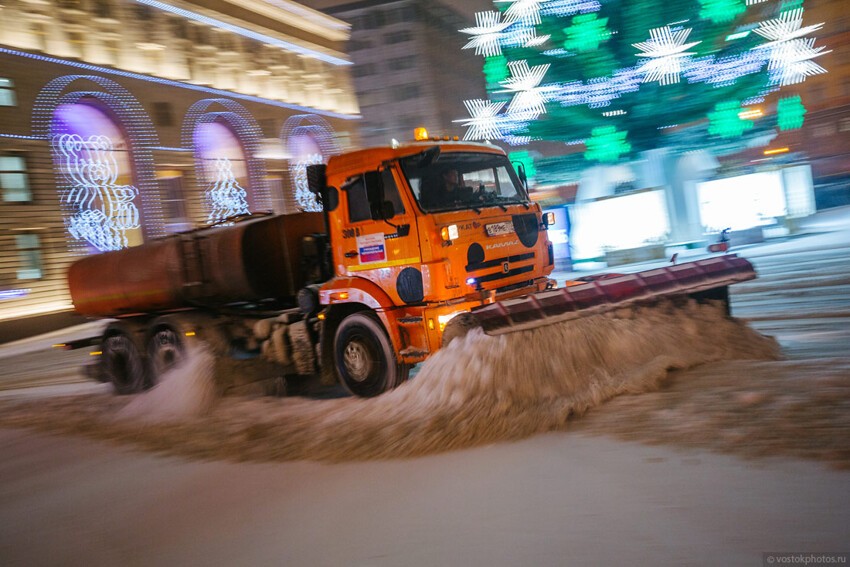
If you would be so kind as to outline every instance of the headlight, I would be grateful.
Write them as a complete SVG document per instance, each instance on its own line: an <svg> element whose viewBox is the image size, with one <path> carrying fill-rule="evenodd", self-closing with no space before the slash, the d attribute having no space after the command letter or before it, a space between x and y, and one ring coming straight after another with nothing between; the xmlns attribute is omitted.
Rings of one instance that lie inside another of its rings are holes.
<svg viewBox="0 0 850 567"><path fill-rule="evenodd" d="M443 240L447 242L451 242L458 238L459 234L457 225L453 225L444 226L441 230L441 236Z"/></svg>
<svg viewBox="0 0 850 567"><path fill-rule="evenodd" d="M549 227L554 226L556 222L555 219L555 215L553 212L543 213L543 222L544 226Z"/></svg>
<svg viewBox="0 0 850 567"><path fill-rule="evenodd" d="M442 315L438 315L437 319L440 331L443 331L448 322L456 316L462 313L464 313L467 311L460 311Z"/></svg>

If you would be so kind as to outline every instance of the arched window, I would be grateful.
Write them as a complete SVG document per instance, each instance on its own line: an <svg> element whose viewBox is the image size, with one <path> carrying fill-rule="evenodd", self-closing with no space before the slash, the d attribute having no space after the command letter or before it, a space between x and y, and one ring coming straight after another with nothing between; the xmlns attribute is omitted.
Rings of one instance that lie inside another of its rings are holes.
<svg viewBox="0 0 850 567"><path fill-rule="evenodd" d="M81 98L78 102L58 105L54 110L51 141L58 172L64 179L67 189L63 197L69 213L65 220L71 236L103 252L140 244L142 240L139 209L137 205L139 192L133 180L132 159L124 132L96 99Z"/></svg>

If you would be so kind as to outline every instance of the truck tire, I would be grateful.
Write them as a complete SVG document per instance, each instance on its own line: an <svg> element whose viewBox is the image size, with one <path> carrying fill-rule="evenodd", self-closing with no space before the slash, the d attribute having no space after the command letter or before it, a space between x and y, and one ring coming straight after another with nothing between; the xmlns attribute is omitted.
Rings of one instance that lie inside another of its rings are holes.
<svg viewBox="0 0 850 567"><path fill-rule="evenodd" d="M148 340L147 348L150 373L152 382L156 384L166 372L181 363L185 357L185 348L180 333L170 326L159 326Z"/></svg>
<svg viewBox="0 0 850 567"><path fill-rule="evenodd" d="M362 397L374 397L394 388L407 379L409 372L408 364L398 364L391 342L379 320L371 313L357 312L345 318L336 331L334 343L334 363L341 383L351 394Z"/></svg>
<svg viewBox="0 0 850 567"><path fill-rule="evenodd" d="M102 343L100 365L100 371L104 381L110 381L113 385L116 393L122 395L138 393L146 389L148 384L145 368L145 361L133 340L124 333L115 333L106 337Z"/></svg>

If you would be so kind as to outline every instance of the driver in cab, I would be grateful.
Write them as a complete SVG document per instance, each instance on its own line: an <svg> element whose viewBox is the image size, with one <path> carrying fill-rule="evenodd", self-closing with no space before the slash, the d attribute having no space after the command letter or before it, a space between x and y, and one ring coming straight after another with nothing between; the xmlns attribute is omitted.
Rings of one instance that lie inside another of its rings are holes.
<svg viewBox="0 0 850 567"><path fill-rule="evenodd" d="M429 188L430 190L424 192L422 198L423 204L429 207L445 207L467 200L470 192L460 185L460 175L456 169L447 169L440 174L439 181L436 185Z"/></svg>

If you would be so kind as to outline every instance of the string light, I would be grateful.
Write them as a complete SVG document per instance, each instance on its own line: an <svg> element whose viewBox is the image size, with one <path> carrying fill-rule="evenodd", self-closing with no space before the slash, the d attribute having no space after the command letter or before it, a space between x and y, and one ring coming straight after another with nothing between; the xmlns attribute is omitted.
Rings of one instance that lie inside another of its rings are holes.
<svg viewBox="0 0 850 567"><path fill-rule="evenodd" d="M339 153L339 148L334 131L330 124L319 116L308 114L294 116L287 119L281 130L280 137L290 154L297 157L290 163L290 173L294 187L293 196L297 208L303 211L312 212L322 211L322 205L309 189L306 171L308 165L323 163L331 156ZM304 155L299 155L295 146L298 140L303 137L307 137L318 145L320 153L308 153Z"/></svg>
<svg viewBox="0 0 850 567"><path fill-rule="evenodd" d="M538 86L550 65L548 64L530 67L526 61L515 61L508 64L511 77L500 83L507 91L515 93L508 107L507 113L518 116L526 120L531 120L546 112L545 105L547 98L547 91L552 89Z"/></svg>
<svg viewBox="0 0 850 567"><path fill-rule="evenodd" d="M66 75L54 79L44 86L34 100L32 116L32 132L43 139L54 140L61 134L75 134L68 131L60 131L54 114L60 105L86 104L87 100L96 101L105 107L118 119L126 134L129 152L133 159L134 186L140 195L141 213L145 220L143 230L146 237L157 238L166 234L162 207L151 148L160 144L149 116L131 93L110 79L93 75ZM95 226L98 221L93 213L87 213L80 217L81 211L73 206L67 199L68 193L75 190L75 186L66 176L67 169L61 150L53 144L54 165L58 176L62 181L58 187L63 214L70 233L71 219L77 217L77 226ZM72 253L83 254L88 253L87 240L71 234L72 238L68 246ZM103 90L98 91L88 90L70 91L73 85L87 82L94 83Z"/></svg>
<svg viewBox="0 0 850 567"><path fill-rule="evenodd" d="M215 178L211 185L205 192L210 212L207 218L208 224L232 224L232 222L221 222L226 219L241 215L250 214L246 198L247 192L238 183L234 176L230 160L226 158L216 158L215 163Z"/></svg>
<svg viewBox="0 0 850 567"><path fill-rule="evenodd" d="M87 241L100 251L117 250L128 246L126 231L139 228L139 211L133 202L139 190L131 185L117 185L118 166L115 160L112 139L102 135L93 135L84 139L76 134L58 134L52 141L54 153L60 160L59 170L70 187L63 200L76 211L66 219L69 231L74 238Z"/></svg>
<svg viewBox="0 0 850 567"><path fill-rule="evenodd" d="M541 23L540 12L541 5L546 0L494 0L495 3L509 3L510 5L505 12L506 20L510 22L518 22L531 26L536 25Z"/></svg>
<svg viewBox="0 0 850 567"><path fill-rule="evenodd" d="M822 28L823 23L802 27L803 8L780 12L780 18L763 21L754 32L770 41L755 48L769 50L769 68L774 82L782 86L801 82L810 76L828 72L822 67L811 60L829 52L823 47L814 47L815 38L803 37Z"/></svg>
<svg viewBox="0 0 850 567"><path fill-rule="evenodd" d="M493 56L501 54L500 39L500 34L513 23L509 21L501 22L501 13L492 11L475 13L476 26L459 30L461 33L469 34L473 36L467 44L462 49L475 48L476 55Z"/></svg>
<svg viewBox="0 0 850 567"><path fill-rule="evenodd" d="M136 2L195 21L224 30L267 44L276 46L280 48L316 59L338 66L352 65L351 61L307 48L297 44L279 39L215 19L193 12L154 0L135 0Z"/></svg>
<svg viewBox="0 0 850 567"><path fill-rule="evenodd" d="M464 101L464 103L471 118L454 121L460 123L468 129L464 136L464 140L483 140L501 139L503 136L502 131L499 126L499 119L497 116L506 103L504 102L498 102L494 103L486 100L477 99Z"/></svg>
<svg viewBox="0 0 850 567"><path fill-rule="evenodd" d="M303 112L307 112L344 120L359 120L361 116L354 114L345 114L322 110L244 94L187 83L105 67L47 56L19 51L0 47L0 53L27 58L37 61L74 67L87 71L117 76L154 83L166 86L175 87L262 104Z"/></svg>
<svg viewBox="0 0 850 567"><path fill-rule="evenodd" d="M262 137L261 129L251 114L240 104L228 98L202 99L193 104L187 112L182 131L182 147L193 149L195 154L195 165L199 179L207 179L209 183L212 176L206 174L207 163L204 159L211 157L218 158L224 156L203 156L196 146L195 133L202 124L223 123L235 134L244 148L245 160L248 172L251 200L254 210L272 210L272 202L267 180L266 169L263 161L255 157ZM223 106L226 111L211 111L210 107ZM213 215L212 210L208 210L208 214ZM214 175L218 175L217 169Z"/></svg>

